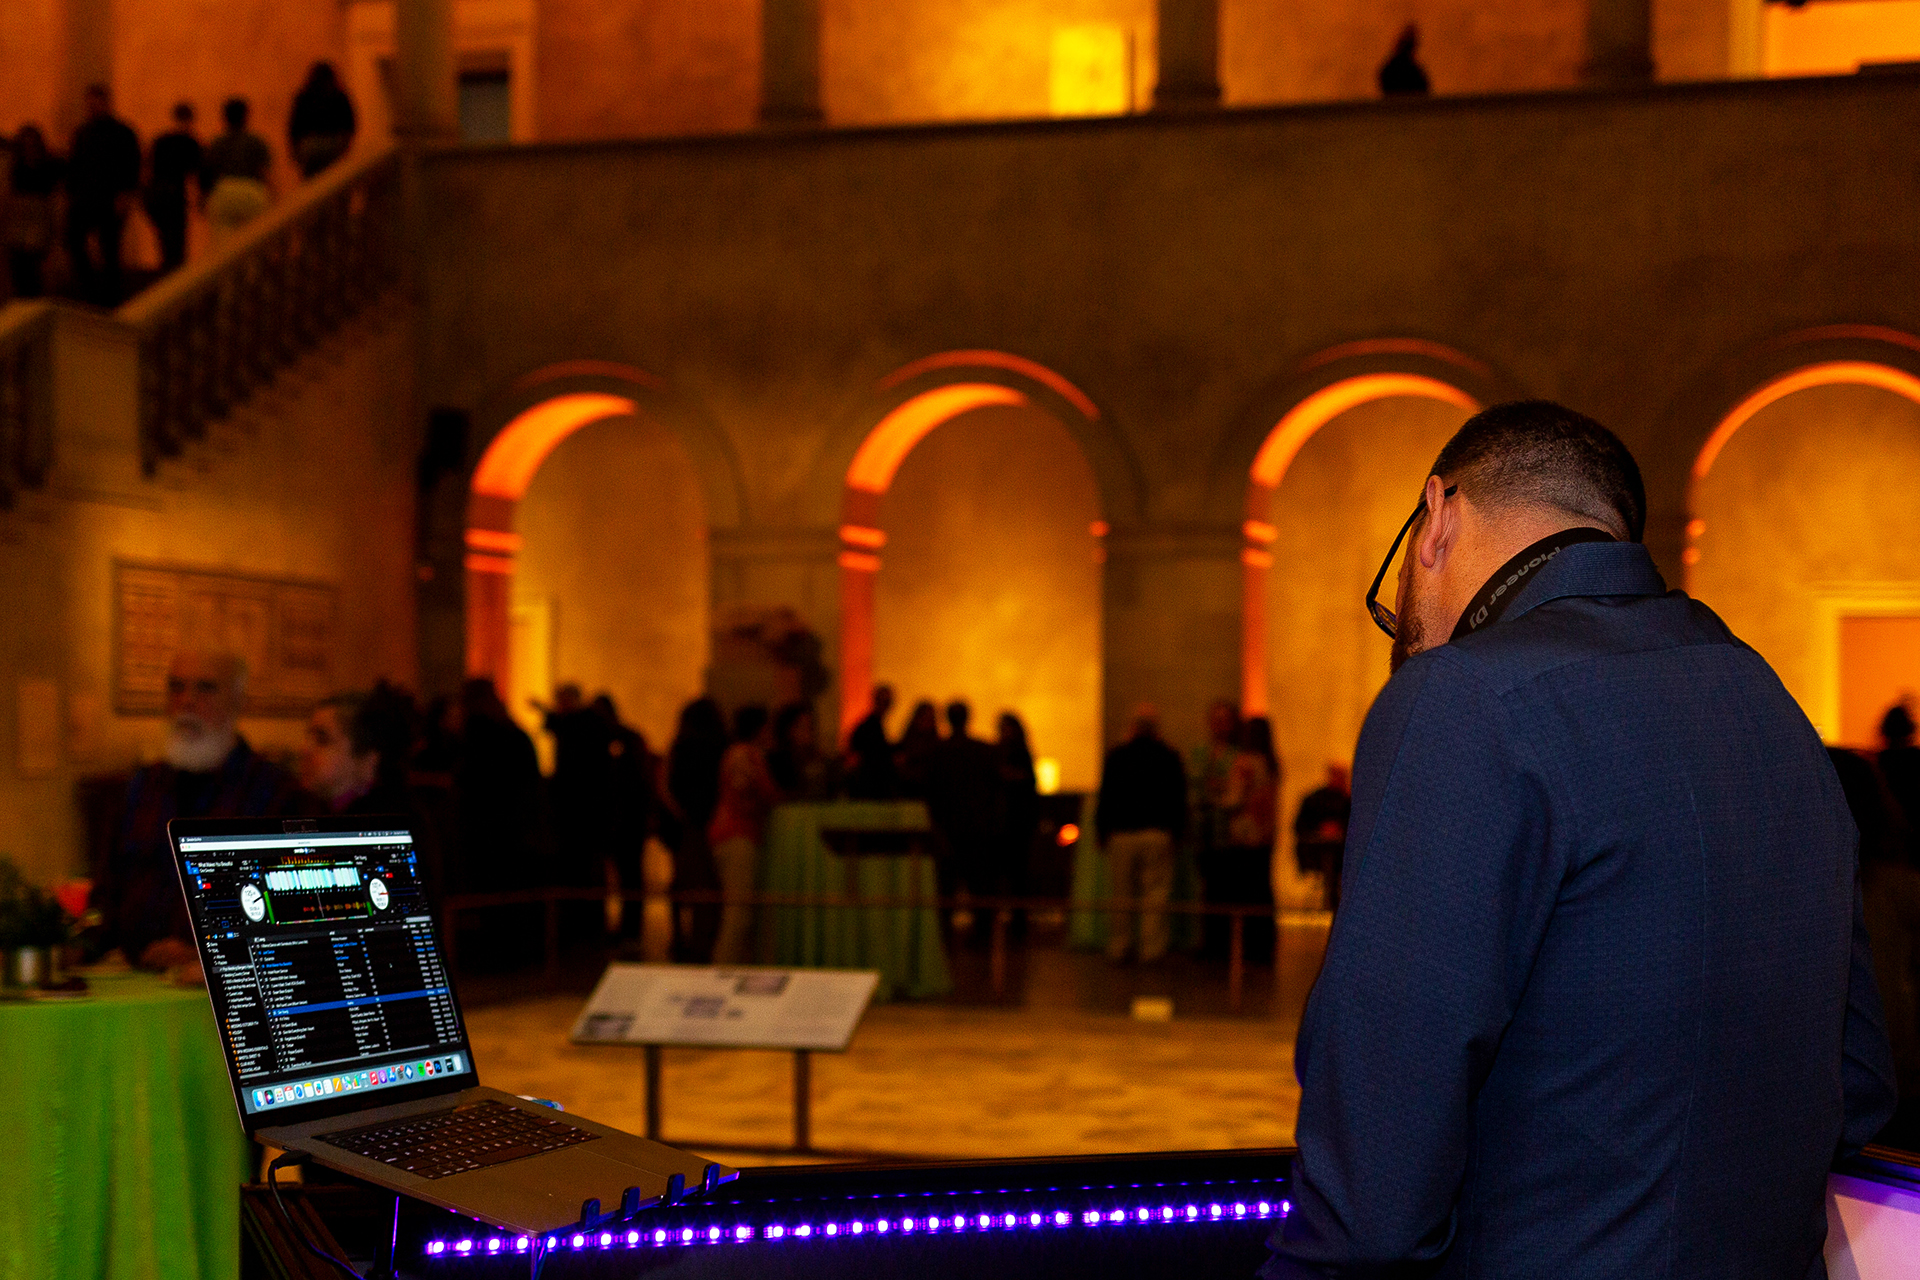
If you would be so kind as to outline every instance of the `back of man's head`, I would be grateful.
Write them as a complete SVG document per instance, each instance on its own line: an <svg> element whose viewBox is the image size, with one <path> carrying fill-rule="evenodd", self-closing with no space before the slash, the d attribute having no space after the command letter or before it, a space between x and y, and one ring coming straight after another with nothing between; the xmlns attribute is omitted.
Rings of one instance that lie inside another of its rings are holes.
<svg viewBox="0 0 1920 1280"><path fill-rule="evenodd" d="M1509 508L1549 508L1587 519L1625 541L1639 542L1644 534L1646 502L1643 478L1629 450L1612 432L1588 417L1550 401L1532 400L1494 405L1469 419L1442 450L1432 470L1476 505L1494 510Z"/></svg>
<svg viewBox="0 0 1920 1280"><path fill-rule="evenodd" d="M966 737L970 719L970 705L962 700L954 700L947 705L945 713L953 737Z"/></svg>

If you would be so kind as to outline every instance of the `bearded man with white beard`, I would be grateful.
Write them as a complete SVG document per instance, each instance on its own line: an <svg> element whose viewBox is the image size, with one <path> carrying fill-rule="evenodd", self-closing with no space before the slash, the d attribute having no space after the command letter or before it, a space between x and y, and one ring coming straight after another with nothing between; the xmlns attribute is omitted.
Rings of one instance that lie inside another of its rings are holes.
<svg viewBox="0 0 1920 1280"><path fill-rule="evenodd" d="M132 964L146 969L194 969L197 957L166 833L166 823L177 817L271 817L322 812L320 805L302 792L290 774L255 752L236 728L245 701L247 666L233 654L188 651L176 654L169 668L166 705L168 728L164 759L135 772L90 901L102 920L92 948L103 953L118 947Z"/></svg>

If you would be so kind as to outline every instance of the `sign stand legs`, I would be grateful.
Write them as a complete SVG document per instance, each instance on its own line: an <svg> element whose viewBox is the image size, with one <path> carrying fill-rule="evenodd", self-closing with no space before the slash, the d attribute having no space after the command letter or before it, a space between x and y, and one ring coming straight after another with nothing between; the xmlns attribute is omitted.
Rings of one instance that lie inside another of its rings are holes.
<svg viewBox="0 0 1920 1280"><path fill-rule="evenodd" d="M646 1137L657 1142L660 1138L661 1126L662 1046L649 1044L644 1047L645 1063Z"/></svg>
<svg viewBox="0 0 1920 1280"><path fill-rule="evenodd" d="M810 1058L809 1051L802 1049L794 1051L793 1087L794 1091L794 1151L799 1152L811 1151L810 1138Z"/></svg>

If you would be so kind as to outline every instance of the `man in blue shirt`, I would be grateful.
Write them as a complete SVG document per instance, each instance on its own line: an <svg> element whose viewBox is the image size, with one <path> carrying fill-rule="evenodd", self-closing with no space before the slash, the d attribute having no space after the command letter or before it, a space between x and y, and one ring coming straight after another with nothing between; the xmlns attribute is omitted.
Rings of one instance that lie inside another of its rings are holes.
<svg viewBox="0 0 1920 1280"><path fill-rule="evenodd" d="M1706 607L1666 588L1644 547L1645 493L1632 456L1605 427L1553 404L1499 405L1472 418L1440 454L1413 517L1395 613L1367 600L1394 641L1393 676L1370 711L1358 746L1340 913L1300 1030L1295 1060L1302 1088L1291 1213L1275 1234L1265 1277L1823 1278L1824 1188L1830 1163L1867 1142L1893 1111L1892 1069L1855 888L1856 831L1823 744L1770 668Z"/></svg>

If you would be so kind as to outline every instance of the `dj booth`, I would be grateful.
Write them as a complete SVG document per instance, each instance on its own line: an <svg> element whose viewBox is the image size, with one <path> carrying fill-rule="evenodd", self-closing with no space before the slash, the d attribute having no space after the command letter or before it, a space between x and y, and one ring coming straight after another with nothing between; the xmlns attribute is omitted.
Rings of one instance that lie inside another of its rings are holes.
<svg viewBox="0 0 1920 1280"><path fill-rule="evenodd" d="M541 1275L547 1279L635 1277L911 1277L915 1280L973 1280L982 1275L1022 1280L1086 1274L1105 1277L1251 1277L1268 1255L1265 1240L1290 1209L1286 1184L1289 1150L1243 1150L1051 1159L752 1168L708 1198L649 1212L617 1227L548 1236ZM282 1196L305 1228L352 1257L362 1274L456 1280L530 1276L533 1242L407 1201L396 1218L391 1194L356 1184L308 1187ZM1828 1204L1831 1280L1892 1280L1909 1276L1920 1251L1920 1157L1871 1148L1836 1172ZM243 1191L243 1276L331 1277L337 1274L302 1251L262 1187ZM396 1271L383 1272L390 1251Z"/></svg>

